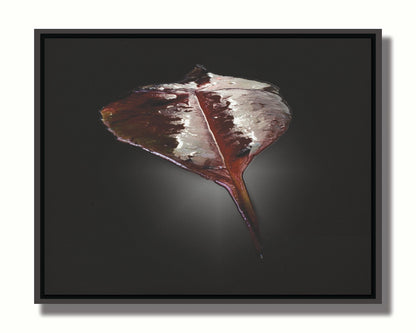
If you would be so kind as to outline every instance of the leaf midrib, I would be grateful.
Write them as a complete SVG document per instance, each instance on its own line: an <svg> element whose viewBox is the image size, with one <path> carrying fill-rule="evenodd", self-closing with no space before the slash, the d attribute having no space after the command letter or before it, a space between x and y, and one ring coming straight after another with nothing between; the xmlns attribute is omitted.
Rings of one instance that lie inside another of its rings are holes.
<svg viewBox="0 0 416 333"><path fill-rule="evenodd" d="M214 142L219 154L227 172L229 175L231 180L234 182L233 176L232 175L230 171L229 165L226 160L224 156L221 148L221 144L219 143L218 139L215 134L208 119L204 109L200 101L200 97L198 95L198 91L194 91L193 93L196 98L199 107L203 116L209 132Z"/></svg>

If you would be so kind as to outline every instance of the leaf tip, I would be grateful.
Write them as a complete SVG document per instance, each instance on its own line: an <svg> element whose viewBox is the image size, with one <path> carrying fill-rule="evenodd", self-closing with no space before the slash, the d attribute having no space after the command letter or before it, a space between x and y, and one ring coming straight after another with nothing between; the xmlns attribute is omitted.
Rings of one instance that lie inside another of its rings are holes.
<svg viewBox="0 0 416 333"><path fill-rule="evenodd" d="M203 78L208 77L208 71L205 67L205 66L198 64L196 64L192 70L185 76L185 80L188 81L195 81L200 80Z"/></svg>

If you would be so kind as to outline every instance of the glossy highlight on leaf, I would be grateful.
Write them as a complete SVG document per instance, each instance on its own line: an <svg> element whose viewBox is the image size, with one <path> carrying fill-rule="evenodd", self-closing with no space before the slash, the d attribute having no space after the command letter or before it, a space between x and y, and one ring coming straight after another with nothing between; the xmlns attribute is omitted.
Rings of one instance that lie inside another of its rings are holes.
<svg viewBox="0 0 416 333"><path fill-rule="evenodd" d="M203 66L197 65L182 82L146 86L135 89L126 97L106 106L101 110L102 120L111 132L121 141L137 146L217 183L227 189L245 222L259 256L263 258L258 222L243 179L243 172L254 157L275 141L287 130L291 117L290 110L280 95L277 87L267 83L209 73Z"/></svg>

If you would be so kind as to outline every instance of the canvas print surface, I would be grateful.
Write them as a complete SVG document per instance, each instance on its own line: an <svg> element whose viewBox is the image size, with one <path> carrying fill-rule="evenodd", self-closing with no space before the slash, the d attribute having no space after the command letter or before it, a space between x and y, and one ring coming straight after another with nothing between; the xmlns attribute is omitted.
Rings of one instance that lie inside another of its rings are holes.
<svg viewBox="0 0 416 333"><path fill-rule="evenodd" d="M366 297L373 293L374 218L373 203L374 68L372 39L361 36L277 36L270 37L200 36L86 36L81 34L70 37L57 34L44 38L41 46L42 106L40 113L42 138L42 181L41 262L42 295L54 297L102 297L265 296L292 297L337 296Z"/></svg>

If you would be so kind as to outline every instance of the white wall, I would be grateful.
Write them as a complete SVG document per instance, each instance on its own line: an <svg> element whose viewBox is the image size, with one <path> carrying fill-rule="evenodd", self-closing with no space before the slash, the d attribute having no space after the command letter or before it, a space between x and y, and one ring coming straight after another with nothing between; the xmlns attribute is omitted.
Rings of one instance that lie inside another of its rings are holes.
<svg viewBox="0 0 416 333"><path fill-rule="evenodd" d="M219 0L201 1L85 1L27 1L3 2L1 7L0 74L0 121L1 151L0 174L1 202L0 263L1 294L0 331L5 332L115 332L213 332L218 331L255 332L275 331L286 332L390 332L395 328L405 332L416 331L414 309L416 276L414 266L416 228L414 191L415 187L415 148L416 110L414 99L416 95L415 72L416 51L413 1L321 1L231 1ZM391 303L386 305L342 305L318 306L314 305L200 306L147 305L125 306L65 306L43 307L33 304L33 67L33 28L354 28L381 28L391 47L391 83L385 87L385 102L391 102L391 119L387 118L392 135L391 148L392 183L391 208L385 206L387 216L391 210L392 270Z"/></svg>

